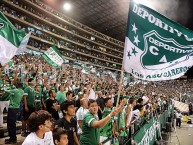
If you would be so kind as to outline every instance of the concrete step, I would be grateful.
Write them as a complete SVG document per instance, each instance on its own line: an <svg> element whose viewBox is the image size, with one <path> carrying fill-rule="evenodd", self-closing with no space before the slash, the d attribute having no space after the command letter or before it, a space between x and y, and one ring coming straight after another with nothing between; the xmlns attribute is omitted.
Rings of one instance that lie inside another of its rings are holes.
<svg viewBox="0 0 193 145"><path fill-rule="evenodd" d="M7 123L4 123L3 126L0 127L0 138L7 137L8 136ZM22 125L22 123L21 122L17 122L16 125L16 133L19 134L21 133Z"/></svg>
<svg viewBox="0 0 193 145"><path fill-rule="evenodd" d="M25 139L25 137L22 137L19 133L17 136L17 143L15 144L8 144L11 145L21 145ZM5 138L0 138L0 145L5 145L4 142L5 139L8 139L8 137L3 137Z"/></svg>

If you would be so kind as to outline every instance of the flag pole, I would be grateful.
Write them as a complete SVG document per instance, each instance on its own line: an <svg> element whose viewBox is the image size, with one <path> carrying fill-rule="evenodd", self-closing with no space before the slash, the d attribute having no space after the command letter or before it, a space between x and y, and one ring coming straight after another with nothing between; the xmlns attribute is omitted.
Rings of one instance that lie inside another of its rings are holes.
<svg viewBox="0 0 193 145"><path fill-rule="evenodd" d="M118 94L116 105L117 108L119 103L121 91L123 83L124 73L124 69L125 59L126 55L125 57L126 53L126 46L124 46L124 50L122 63L121 74L119 83ZM128 22L127 25L127 30L126 33L128 30ZM128 16L129 14L129 8L128 9ZM130 0L129 1L129 5L130 7Z"/></svg>
<svg viewBox="0 0 193 145"><path fill-rule="evenodd" d="M125 42L123 57L121 71L120 82L119 80L118 94L117 98L116 107L117 108L119 104L120 96L122 89L124 74L124 69L125 59L126 55L125 57L126 53L126 44ZM120 117L119 117L118 116L117 125L117 129L116 129L119 133L118 129L119 131L120 123ZM127 29L126 34L128 30L128 22L127 24ZM128 10L128 17L129 15L129 8ZM130 5L130 0L129 1L129 7ZM125 40L126 42L126 39ZM120 116L120 113L119 115Z"/></svg>
<svg viewBox="0 0 193 145"><path fill-rule="evenodd" d="M121 74L119 83L118 94L116 105L116 108L118 106L120 98L121 91L123 82L124 72L124 67L123 66L124 64L122 62Z"/></svg>

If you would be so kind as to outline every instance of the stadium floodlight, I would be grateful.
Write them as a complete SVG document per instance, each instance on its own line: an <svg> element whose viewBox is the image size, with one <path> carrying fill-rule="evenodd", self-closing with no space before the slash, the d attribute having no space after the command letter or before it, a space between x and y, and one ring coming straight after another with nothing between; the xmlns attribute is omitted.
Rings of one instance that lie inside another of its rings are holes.
<svg viewBox="0 0 193 145"><path fill-rule="evenodd" d="M71 8L71 4L69 3L64 3L63 8L65 9L63 10L69 11Z"/></svg>

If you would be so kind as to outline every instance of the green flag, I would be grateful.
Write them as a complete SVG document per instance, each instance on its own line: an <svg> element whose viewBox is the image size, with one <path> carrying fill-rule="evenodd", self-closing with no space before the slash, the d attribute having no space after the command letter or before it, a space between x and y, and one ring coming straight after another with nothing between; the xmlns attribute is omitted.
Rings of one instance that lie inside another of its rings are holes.
<svg viewBox="0 0 193 145"><path fill-rule="evenodd" d="M10 59L12 59L18 49L19 46L25 35L25 31L23 30L17 30L5 16L1 11L0 13L0 61L1 65L3 65L8 62L9 62Z"/></svg>
<svg viewBox="0 0 193 145"><path fill-rule="evenodd" d="M54 46L50 47L47 51L46 50L42 56L49 64L57 68L61 66L64 61L62 57L62 56L58 50L56 46Z"/></svg>
<svg viewBox="0 0 193 145"><path fill-rule="evenodd" d="M132 0L130 4L128 20L128 25L125 42L124 59L124 71L131 73L135 77L144 80L153 81L157 81L175 79L181 77L193 64L193 32L182 26L174 22L155 11L143 5L134 3Z"/></svg>

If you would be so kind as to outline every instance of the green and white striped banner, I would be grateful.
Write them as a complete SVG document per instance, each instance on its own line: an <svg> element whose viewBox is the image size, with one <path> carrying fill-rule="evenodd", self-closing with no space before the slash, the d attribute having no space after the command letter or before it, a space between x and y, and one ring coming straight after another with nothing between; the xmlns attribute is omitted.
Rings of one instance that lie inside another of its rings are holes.
<svg viewBox="0 0 193 145"><path fill-rule="evenodd" d="M50 47L47 51L46 50L42 56L49 64L57 68L61 66L64 61L62 57L62 56L58 50L56 46L54 46Z"/></svg>

